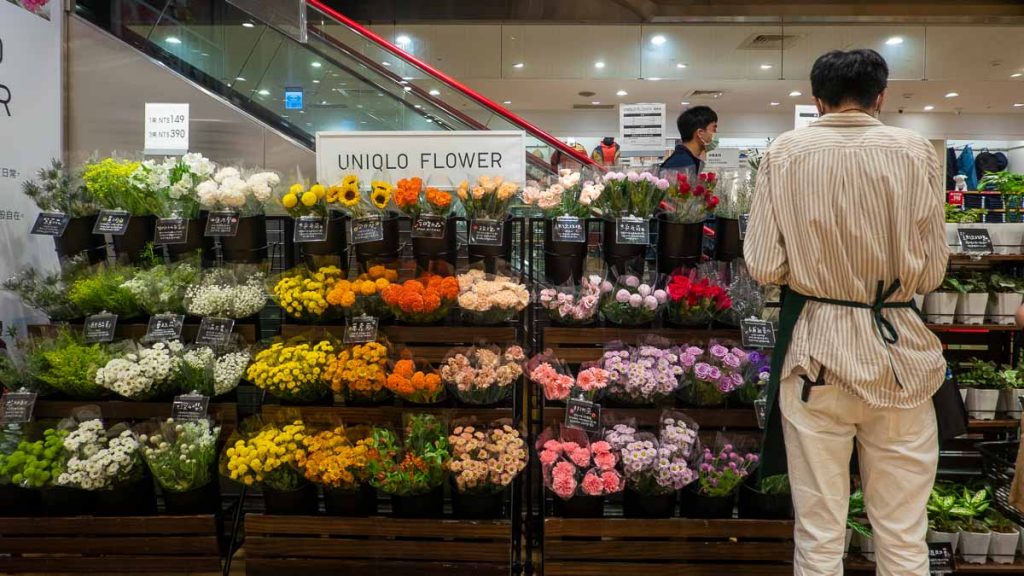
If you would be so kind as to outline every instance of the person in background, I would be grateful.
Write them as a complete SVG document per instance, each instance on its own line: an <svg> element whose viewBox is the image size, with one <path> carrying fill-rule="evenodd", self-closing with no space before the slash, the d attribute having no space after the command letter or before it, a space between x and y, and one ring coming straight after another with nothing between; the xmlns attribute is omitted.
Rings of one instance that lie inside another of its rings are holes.
<svg viewBox="0 0 1024 576"><path fill-rule="evenodd" d="M620 145L614 141L614 137L604 137L600 143L594 149L591 155L593 160L603 166L613 166L619 164L620 152Z"/></svg>
<svg viewBox="0 0 1024 576"><path fill-rule="evenodd" d="M718 116L709 106L696 106L685 110L677 117L677 126L682 144L676 145L674 152L661 164L661 170L672 170L679 171L691 168L697 173L701 172L707 151L717 146L717 138Z"/></svg>
<svg viewBox="0 0 1024 576"><path fill-rule="evenodd" d="M773 142L760 164L744 251L749 271L759 283L783 285L782 306L768 389L768 415L761 462L763 476L785 472L787 463L796 517L794 575L836 576L843 573L844 536L849 502L851 457L855 438L860 472L880 576L926 576L929 572L926 506L938 465L938 431L933 396L942 386L947 371L941 344L912 307L912 296L938 289L946 271L948 256L944 227L944 175L932 144L910 130L885 126L877 118L885 99L889 68L883 58L873 50L832 51L816 59L810 75L813 97L821 117L808 127L783 134Z"/></svg>

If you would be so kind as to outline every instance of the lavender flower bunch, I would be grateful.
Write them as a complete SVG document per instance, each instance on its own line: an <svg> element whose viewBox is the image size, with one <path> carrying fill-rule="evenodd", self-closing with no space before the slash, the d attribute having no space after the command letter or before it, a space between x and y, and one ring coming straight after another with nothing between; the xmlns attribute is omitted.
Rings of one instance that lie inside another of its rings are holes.
<svg viewBox="0 0 1024 576"><path fill-rule="evenodd" d="M609 393L616 399L631 404L647 404L660 402L672 396L679 387L679 379L685 372L678 347L663 348L649 345L642 345L628 350L606 351L602 359L602 367L610 372Z"/></svg>
<svg viewBox="0 0 1024 576"><path fill-rule="evenodd" d="M723 497L731 495L739 486L743 480L757 464L759 458L756 454L750 453L742 455L736 452L732 444L726 444L716 456L711 450L706 448L699 469L698 492L704 496L715 497Z"/></svg>
<svg viewBox="0 0 1024 576"><path fill-rule="evenodd" d="M768 354L755 350L747 353L747 366L745 370L744 383L737 392L737 397L739 401L746 405L752 405L764 387L767 386L770 376L771 356Z"/></svg>
<svg viewBox="0 0 1024 576"><path fill-rule="evenodd" d="M688 385L685 389L684 399L692 405L705 407L723 405L726 400L726 395L740 388L744 381L743 373L748 362L748 355L744 350L734 347L730 349L719 344L713 344L703 358L698 358L697 347L689 347L684 350L686 366L694 359Z"/></svg>

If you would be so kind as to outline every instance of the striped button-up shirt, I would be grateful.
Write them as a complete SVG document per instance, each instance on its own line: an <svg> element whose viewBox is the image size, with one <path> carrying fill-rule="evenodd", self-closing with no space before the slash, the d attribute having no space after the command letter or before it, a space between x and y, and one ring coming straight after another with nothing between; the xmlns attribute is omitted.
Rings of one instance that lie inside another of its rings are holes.
<svg viewBox="0 0 1024 576"><path fill-rule="evenodd" d="M944 182L934 148L926 139L905 129L885 126L865 113L851 112L825 115L809 127L784 134L772 143L760 165L744 250L750 273L762 284L788 284L793 291L810 296L872 304L878 281L888 286L898 279L902 287L887 301L904 302L938 288L944 276L949 253L944 234ZM799 370L815 379L823 368L825 383L841 387L873 406L910 408L928 400L943 382L946 367L940 342L911 308L893 308L882 312L898 333L898 342L886 345L869 309L861 309L809 301L796 326L780 378Z"/></svg>

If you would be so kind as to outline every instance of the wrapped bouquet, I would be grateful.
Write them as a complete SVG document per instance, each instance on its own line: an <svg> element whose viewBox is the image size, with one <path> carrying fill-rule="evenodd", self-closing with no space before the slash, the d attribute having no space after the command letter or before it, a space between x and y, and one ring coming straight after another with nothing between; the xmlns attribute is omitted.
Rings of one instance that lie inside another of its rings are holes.
<svg viewBox="0 0 1024 576"><path fill-rule="evenodd" d="M503 350L497 346L477 346L464 349L456 349L450 352L441 367L441 377L451 393L462 402L475 405L488 405L497 403L509 396L514 388L515 383L522 374L522 363L525 357L521 347L514 345Z"/></svg>
<svg viewBox="0 0 1024 576"><path fill-rule="evenodd" d="M507 277L489 275L479 270L471 270L457 277L460 290L458 301L464 319L471 323L487 325L502 323L510 320L527 306L530 298L529 291L525 286Z"/></svg>
<svg viewBox="0 0 1024 576"><path fill-rule="evenodd" d="M96 371L95 378L96 384L125 398L138 401L155 399L167 395L173 391L180 368L183 346L178 340L144 345L129 343L126 351L116 355L103 366Z"/></svg>

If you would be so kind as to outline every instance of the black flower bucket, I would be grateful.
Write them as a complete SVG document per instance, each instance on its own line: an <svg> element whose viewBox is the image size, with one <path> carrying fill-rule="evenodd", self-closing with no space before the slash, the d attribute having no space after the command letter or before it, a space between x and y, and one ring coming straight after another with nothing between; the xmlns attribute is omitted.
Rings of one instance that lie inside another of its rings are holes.
<svg viewBox="0 0 1024 576"><path fill-rule="evenodd" d="M626 489L623 495L623 516L629 518L671 518L675 514L677 491L671 491L665 494L643 494L631 489Z"/></svg>
<svg viewBox="0 0 1024 576"><path fill-rule="evenodd" d="M382 265L392 268L396 267L400 254L399 216L391 215L382 220L383 240L355 244L356 259L362 272L366 272L371 266Z"/></svg>
<svg viewBox="0 0 1024 576"><path fill-rule="evenodd" d="M392 495L392 512L395 517L404 518L439 518L443 516L443 508L444 500L442 487L439 487L425 494L406 496Z"/></svg>
<svg viewBox="0 0 1024 576"><path fill-rule="evenodd" d="M789 519L794 517L791 493L773 494L766 494L757 490L748 484L744 484L741 488L739 493L738 510L740 518L759 519Z"/></svg>
<svg viewBox="0 0 1024 576"><path fill-rule="evenodd" d="M567 500L557 497L553 499L553 507L554 515L558 517L571 518L602 518L604 515L604 496L590 496L578 495Z"/></svg>
<svg viewBox="0 0 1024 576"><path fill-rule="evenodd" d="M306 242L297 244L303 255L316 257L323 256L337 256L341 258L340 262L346 262L348 250L347 228L349 219L347 215L338 211L331 211L328 218L326 240L319 242Z"/></svg>
<svg viewBox="0 0 1024 576"><path fill-rule="evenodd" d="M39 515L42 507L40 491L8 484L9 485L0 485L0 517L33 517Z"/></svg>
<svg viewBox="0 0 1024 576"><path fill-rule="evenodd" d="M239 218L236 236L220 236L221 249L224 262L229 263L261 263L267 259L267 240L266 219L264 215ZM212 242L215 238L207 237L205 250L214 255Z"/></svg>
<svg viewBox="0 0 1024 576"><path fill-rule="evenodd" d="M444 235L438 238L413 237L411 241L413 253L417 266L421 270L430 270L434 262L446 262L453 267L457 265L458 249L458 218L451 217L446 220Z"/></svg>
<svg viewBox="0 0 1024 576"><path fill-rule="evenodd" d="M316 484L307 483L296 489L281 491L267 487L263 487L263 496L266 513L276 515L316 515L318 511L318 496Z"/></svg>
<svg viewBox="0 0 1024 576"><path fill-rule="evenodd" d="M638 273L644 270L645 257L648 245L621 244L617 242L616 226L615 222L606 220L603 224L603 232L602 251L604 260L610 270L614 270L616 274L620 275L632 272Z"/></svg>
<svg viewBox="0 0 1024 576"><path fill-rule="evenodd" d="M94 514L98 516L136 516L153 515L157 513L155 491L152 479L147 475L133 481L120 485L108 490L99 490L92 493L95 500Z"/></svg>
<svg viewBox="0 0 1024 576"><path fill-rule="evenodd" d="M346 490L328 487L324 487L323 493L326 513L334 516L357 517L373 516L377 514L377 494L375 489L368 485L362 485L356 490Z"/></svg>
<svg viewBox="0 0 1024 576"><path fill-rule="evenodd" d="M495 275L502 268L501 263L510 263L512 258L512 219L506 219L502 226L502 241L500 245L469 244L467 249L469 264L472 265L482 263L484 272ZM466 226L471 226L473 222L469 221Z"/></svg>
<svg viewBox="0 0 1024 576"><path fill-rule="evenodd" d="M76 488L58 486L46 487L40 491L41 507L42 513L46 516L76 516L91 515L94 509L95 499L95 493Z"/></svg>
<svg viewBox="0 0 1024 576"><path fill-rule="evenodd" d="M118 259L125 258L131 263L135 263L139 261L146 250L146 246L154 240L156 216L132 216L129 220L125 234L112 236L115 253Z"/></svg>
<svg viewBox="0 0 1024 576"><path fill-rule="evenodd" d="M669 221L663 217L658 218L658 272L664 274L669 274L682 267L689 268L700 262L704 232L704 223L692 223L686 224Z"/></svg>
<svg viewBox="0 0 1024 576"><path fill-rule="evenodd" d="M680 492L680 516L685 518L706 519L732 519L734 503L734 494L719 497L702 495L692 488L687 487Z"/></svg>
<svg viewBox="0 0 1024 576"><path fill-rule="evenodd" d="M578 283L582 279L587 253L587 242L557 242L553 240L553 223L552 219L545 219L544 224L544 263L545 277L549 283L559 285L571 281Z"/></svg>
<svg viewBox="0 0 1024 576"><path fill-rule="evenodd" d="M188 220L188 227L185 242L181 244L170 244L162 245L169 258L173 261L179 261L193 256L199 253L203 248L203 237L206 225L206 217L195 218Z"/></svg>
<svg viewBox="0 0 1024 576"><path fill-rule="evenodd" d="M166 512L170 515L190 515L219 513L221 504L219 486L216 481L212 481L203 486L187 491L179 492L163 491Z"/></svg>
<svg viewBox="0 0 1024 576"><path fill-rule="evenodd" d="M453 486L452 493L452 502L453 514L456 518L465 519L499 519L503 517L503 506L507 490L483 493L460 493Z"/></svg>
<svg viewBox="0 0 1024 576"><path fill-rule="evenodd" d="M717 218L715 225L715 259L724 262L728 262L743 256L743 242L740 238L740 225L738 219L726 218Z"/></svg>
<svg viewBox="0 0 1024 576"><path fill-rule="evenodd" d="M96 221L97 215L81 217L71 218L62 236L54 237L56 251L61 258L75 256L84 252L90 264L96 264L106 259L105 241L103 235L92 234Z"/></svg>

